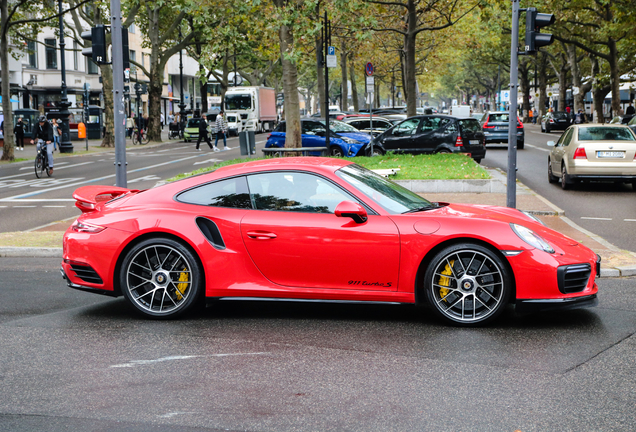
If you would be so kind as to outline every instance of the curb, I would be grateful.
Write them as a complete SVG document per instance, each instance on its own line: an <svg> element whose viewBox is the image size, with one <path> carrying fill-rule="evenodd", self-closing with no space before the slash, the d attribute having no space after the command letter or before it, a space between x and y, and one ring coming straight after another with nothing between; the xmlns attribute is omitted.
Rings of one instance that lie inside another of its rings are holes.
<svg viewBox="0 0 636 432"><path fill-rule="evenodd" d="M63 258L63 252L62 248L48 248L26 247L0 247L0 257L27 257L50 258Z"/></svg>

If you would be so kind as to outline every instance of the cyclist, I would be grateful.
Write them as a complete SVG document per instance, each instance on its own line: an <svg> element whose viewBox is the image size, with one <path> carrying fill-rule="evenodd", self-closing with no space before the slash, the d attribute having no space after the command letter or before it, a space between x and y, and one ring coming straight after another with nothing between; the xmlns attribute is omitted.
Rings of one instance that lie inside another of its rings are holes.
<svg viewBox="0 0 636 432"><path fill-rule="evenodd" d="M52 176L54 163L53 158L53 130L50 124L44 115L39 117L38 124L34 129L34 140L31 140L32 145L35 140L39 140L43 141L46 145L48 158L48 165L50 169L50 173ZM41 143L38 141L37 145L37 149L39 150Z"/></svg>

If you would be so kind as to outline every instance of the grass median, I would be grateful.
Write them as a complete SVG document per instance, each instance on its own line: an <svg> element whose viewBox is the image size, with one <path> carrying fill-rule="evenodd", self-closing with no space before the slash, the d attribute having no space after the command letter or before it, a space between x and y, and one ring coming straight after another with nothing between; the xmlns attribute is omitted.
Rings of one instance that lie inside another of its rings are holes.
<svg viewBox="0 0 636 432"><path fill-rule="evenodd" d="M488 172L479 165L471 158L464 154L440 154L424 155L394 154L390 153L382 156L345 158L369 169L382 169L399 168L397 174L389 178L393 180L427 180L490 179ZM167 180L169 182L212 171L224 166L251 161L263 160L267 158L238 158L222 162L187 173L181 174Z"/></svg>

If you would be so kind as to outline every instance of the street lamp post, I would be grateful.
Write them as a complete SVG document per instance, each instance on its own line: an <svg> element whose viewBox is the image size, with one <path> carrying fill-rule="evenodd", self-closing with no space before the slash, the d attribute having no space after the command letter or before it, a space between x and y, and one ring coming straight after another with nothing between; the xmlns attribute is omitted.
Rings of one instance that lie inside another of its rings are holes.
<svg viewBox="0 0 636 432"><path fill-rule="evenodd" d="M59 116L60 126L62 133L60 145L60 153L73 153L73 145L70 140L69 117L70 113L68 109L71 104L68 101L66 79L65 54L65 41L64 32L63 9L62 0L58 0L59 20L60 46L61 68L61 96Z"/></svg>
<svg viewBox="0 0 636 432"><path fill-rule="evenodd" d="M184 112L186 105L184 100L183 77L183 62L182 49L179 52L179 59L180 81L180 101L179 105L180 111L180 129L184 123ZM182 40L182 36L181 29L179 29L179 40Z"/></svg>

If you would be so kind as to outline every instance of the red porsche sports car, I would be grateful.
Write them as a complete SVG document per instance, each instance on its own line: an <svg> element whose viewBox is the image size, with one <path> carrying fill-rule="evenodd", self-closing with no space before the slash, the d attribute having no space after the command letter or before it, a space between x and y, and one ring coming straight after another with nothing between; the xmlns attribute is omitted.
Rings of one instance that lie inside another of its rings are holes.
<svg viewBox="0 0 636 432"><path fill-rule="evenodd" d="M597 290L595 278L600 273L600 258L587 247L542 225L536 218L514 209L500 207L433 203L354 163L338 159L306 157L255 161L220 168L212 172L143 191L107 186L87 186L75 190L76 205L83 213L64 235L62 273L70 287L113 296L123 295L140 313L152 318L172 318L184 313L207 299L230 299L234 298L405 303L428 303L436 314L451 323L469 326L492 321L511 302L519 309L595 306Z"/></svg>

